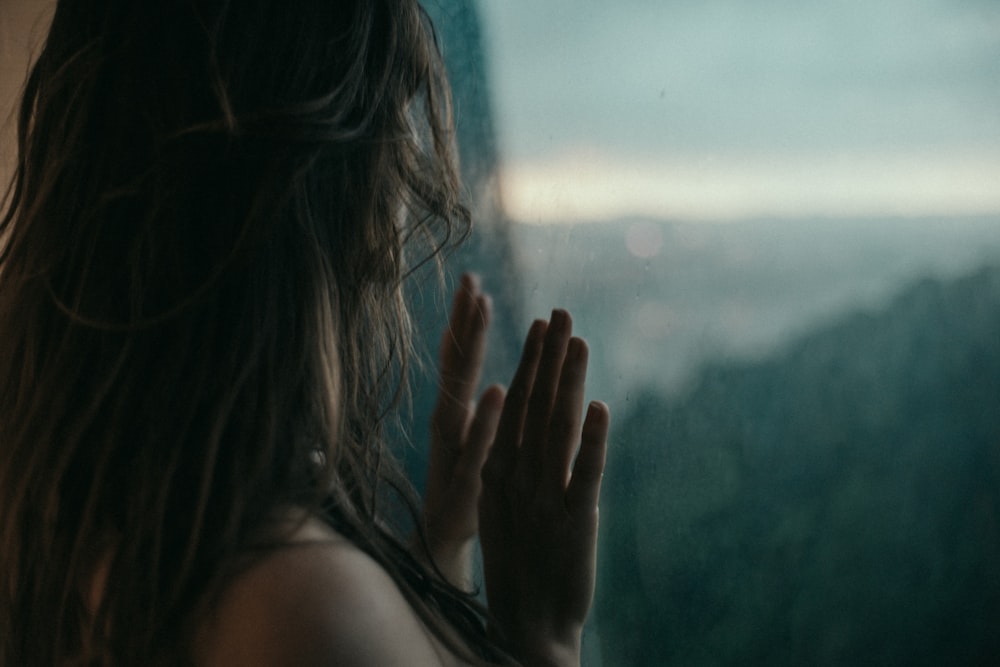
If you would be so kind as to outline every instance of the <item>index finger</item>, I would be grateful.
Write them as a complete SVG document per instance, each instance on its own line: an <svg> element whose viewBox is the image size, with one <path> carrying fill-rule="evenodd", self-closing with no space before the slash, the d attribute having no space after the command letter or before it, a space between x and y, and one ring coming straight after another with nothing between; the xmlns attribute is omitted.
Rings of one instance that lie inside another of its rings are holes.
<svg viewBox="0 0 1000 667"><path fill-rule="evenodd" d="M433 427L445 437L460 436L470 415L470 405L473 400L486 352L486 333L492 316L492 305L489 296L481 293L478 278L465 273L455 295L448 327L442 335L440 351L439 395L432 421Z"/></svg>
<svg viewBox="0 0 1000 667"><path fill-rule="evenodd" d="M526 337L520 361L506 396L492 449L483 470L484 479L496 484L505 484L514 465L521 442L528 401L542 351L543 343L548 324L545 320L534 320Z"/></svg>

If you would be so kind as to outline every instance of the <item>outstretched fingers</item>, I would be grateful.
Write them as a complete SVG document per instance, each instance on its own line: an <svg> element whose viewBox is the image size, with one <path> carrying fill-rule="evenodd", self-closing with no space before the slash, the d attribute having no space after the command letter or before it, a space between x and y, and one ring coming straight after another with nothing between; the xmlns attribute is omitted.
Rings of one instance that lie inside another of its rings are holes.
<svg viewBox="0 0 1000 667"><path fill-rule="evenodd" d="M583 409L585 384L589 351L587 344L581 338L571 337L568 343L559 379L558 388L547 430L545 450L542 455L546 478L550 481L550 488L561 494L566 490L570 475L571 462L579 444Z"/></svg>
<svg viewBox="0 0 1000 667"><path fill-rule="evenodd" d="M584 392L589 350L584 340L572 336L572 323L567 312L555 310L550 321L536 320L527 335L521 360L502 407L493 445L483 469L479 513L480 540L489 608L501 631L509 636L525 664L560 664L579 661L580 633L593 597L596 572L597 506L604 467L609 420L607 406L594 401L584 415Z"/></svg>
<svg viewBox="0 0 1000 667"><path fill-rule="evenodd" d="M567 311L557 309L553 311L546 333L536 374L531 391L523 428L525 435L520 454L521 461L519 465L530 478L540 472L548 439L550 422L559 387L563 366L572 332L572 321Z"/></svg>
<svg viewBox="0 0 1000 667"><path fill-rule="evenodd" d="M541 357L546 334L549 324L543 320L536 320L532 324L526 337L520 362L507 392L491 452L484 468L484 476L497 483L502 484L506 482L514 467L521 441L529 401Z"/></svg>
<svg viewBox="0 0 1000 667"><path fill-rule="evenodd" d="M446 442L455 443L461 442L471 418L474 393L478 384L487 346L487 332L492 314L491 298L481 292L478 277L465 273L455 294L448 326L442 337L440 349L440 387L437 405L432 416L432 428L435 435Z"/></svg>
<svg viewBox="0 0 1000 667"><path fill-rule="evenodd" d="M589 514L597 509L606 458L608 433L610 421L608 406L599 401L594 401L589 406L582 430L580 447L566 494L566 507L571 515L579 516Z"/></svg>

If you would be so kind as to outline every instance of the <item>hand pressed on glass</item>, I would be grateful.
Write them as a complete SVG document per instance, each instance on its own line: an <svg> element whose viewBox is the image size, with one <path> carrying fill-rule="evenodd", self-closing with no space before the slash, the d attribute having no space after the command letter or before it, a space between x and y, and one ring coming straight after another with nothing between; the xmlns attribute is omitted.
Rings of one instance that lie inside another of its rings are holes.
<svg viewBox="0 0 1000 667"><path fill-rule="evenodd" d="M441 338L439 394L431 419L431 450L424 509L425 528L432 559L451 584L464 588L471 587L471 563L473 546L478 530L477 504L481 489L480 472L495 434L503 403L503 389L493 385L485 391L477 404L472 401L478 384L486 348L487 331L492 313L490 298L481 292L478 277L464 274L454 298L448 327Z"/></svg>
<svg viewBox="0 0 1000 667"><path fill-rule="evenodd" d="M604 465L609 417L606 405L592 402L583 419L584 388L589 351L585 341L572 335L572 322L566 311L554 310L551 321L537 320L528 333L521 360L506 397L501 386L489 386L475 404L474 396L481 372L492 306L475 276L464 275L454 298L449 323L440 343L440 391L431 421L432 445L424 512L427 539L435 564L454 585L471 586L471 557L475 536L480 532L489 607L497 626L494 630L526 664L579 664L581 631L594 594L599 491Z"/></svg>
<svg viewBox="0 0 1000 667"><path fill-rule="evenodd" d="M582 628L594 594L599 491L605 460L609 413L604 403L593 402L582 419L588 351L585 341L572 336L572 322L567 312L556 310L549 322L536 321L529 331L520 363L505 400L492 450L483 469L483 489L480 501L480 528L489 609L499 625L497 629L528 664L579 664Z"/></svg>

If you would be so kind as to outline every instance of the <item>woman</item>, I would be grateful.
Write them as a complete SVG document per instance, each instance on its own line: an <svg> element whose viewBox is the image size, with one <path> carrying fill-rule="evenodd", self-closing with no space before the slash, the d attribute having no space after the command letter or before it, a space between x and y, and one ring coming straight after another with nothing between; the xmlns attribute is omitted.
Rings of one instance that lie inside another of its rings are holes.
<svg viewBox="0 0 1000 667"><path fill-rule="evenodd" d="M411 340L400 284L411 268L442 253L468 230L452 159L446 85L430 27L415 0L244 0L59 0L47 41L28 79L18 121L19 160L0 230L0 659L3 665L100 664L297 665L579 664L581 628L593 594L597 503L608 422L607 408L596 402L581 416L587 349L563 311L533 325L510 389L491 386L472 408L491 306L473 276L463 278L441 346L441 393L434 413L431 467L423 510L383 441L383 425L403 386ZM469 595L469 557L478 531L483 551L488 611ZM406 540L399 517L415 516L416 537Z"/></svg>

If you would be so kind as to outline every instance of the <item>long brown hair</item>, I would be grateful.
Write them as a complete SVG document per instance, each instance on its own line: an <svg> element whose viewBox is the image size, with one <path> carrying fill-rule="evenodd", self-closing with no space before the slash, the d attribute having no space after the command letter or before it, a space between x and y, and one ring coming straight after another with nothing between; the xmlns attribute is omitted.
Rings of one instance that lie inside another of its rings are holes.
<svg viewBox="0 0 1000 667"><path fill-rule="evenodd" d="M401 491L404 508L414 508L410 487L383 441L382 425L404 379L411 335L399 284L411 266L444 250L467 233L469 216L458 199L446 87L432 31L416 0L241 0L60 0L48 39L26 83L18 124L19 159L0 226L0 656L0 664L148 664L155 660L184 661L194 610L223 585L275 509L294 505L322 515L383 565L432 629L468 658L503 659L484 636L478 607L410 557L384 503L384 489ZM88 612L84 593L106 555L109 581L95 618Z"/></svg>

